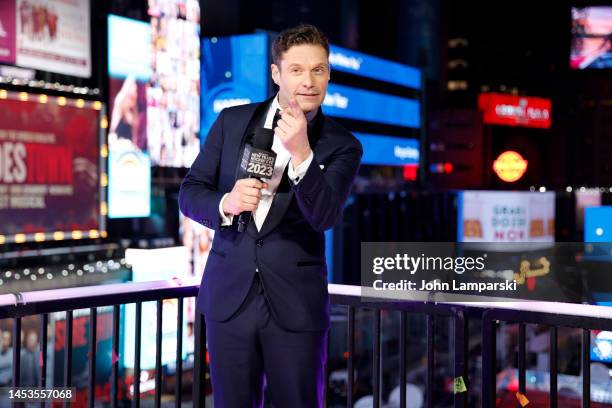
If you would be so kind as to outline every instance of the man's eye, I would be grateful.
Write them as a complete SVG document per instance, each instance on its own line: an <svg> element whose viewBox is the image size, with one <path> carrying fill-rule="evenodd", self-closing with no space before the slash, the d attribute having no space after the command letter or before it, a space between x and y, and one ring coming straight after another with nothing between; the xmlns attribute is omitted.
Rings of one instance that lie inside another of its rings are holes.
<svg viewBox="0 0 612 408"><path fill-rule="evenodd" d="M300 74L302 71L299 69L295 68L291 70L291 73L296 74Z"/></svg>

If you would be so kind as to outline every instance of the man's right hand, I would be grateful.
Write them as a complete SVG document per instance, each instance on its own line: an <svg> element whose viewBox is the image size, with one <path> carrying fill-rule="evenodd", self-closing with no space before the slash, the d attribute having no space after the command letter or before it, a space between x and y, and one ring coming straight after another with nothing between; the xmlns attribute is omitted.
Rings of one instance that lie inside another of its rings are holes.
<svg viewBox="0 0 612 408"><path fill-rule="evenodd" d="M223 211L225 215L238 215L243 212L246 211L254 212L258 205L261 194L260 190L263 188L267 188L267 183L264 183L254 178L246 178L237 180L232 190L223 202Z"/></svg>

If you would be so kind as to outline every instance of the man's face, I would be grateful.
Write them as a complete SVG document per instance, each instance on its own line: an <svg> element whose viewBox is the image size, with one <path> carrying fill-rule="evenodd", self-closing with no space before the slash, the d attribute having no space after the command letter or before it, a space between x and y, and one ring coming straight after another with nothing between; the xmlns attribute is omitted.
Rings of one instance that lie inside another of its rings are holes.
<svg viewBox="0 0 612 408"><path fill-rule="evenodd" d="M283 55L279 66L275 64L271 65L272 78L279 87L279 104L284 108L288 105L288 101L294 96L302 111L309 112L318 109L324 99L330 77L330 72L327 53L321 45L303 44L290 47Z"/></svg>

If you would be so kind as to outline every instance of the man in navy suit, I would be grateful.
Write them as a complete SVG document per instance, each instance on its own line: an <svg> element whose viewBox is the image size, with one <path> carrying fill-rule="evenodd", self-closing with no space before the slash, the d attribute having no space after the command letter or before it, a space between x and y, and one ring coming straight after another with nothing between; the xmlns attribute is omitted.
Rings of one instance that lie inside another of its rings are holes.
<svg viewBox="0 0 612 408"><path fill-rule="evenodd" d="M204 146L182 184L179 197L180 209L187 216L216 231L197 299L197 310L205 315L215 407L240 408L261 406L264 374L274 408L323 407L324 372L329 317L324 232L339 221L362 155L362 146L352 134L323 114L320 108L325 96L330 77L328 40L318 29L309 25L302 25L280 33L272 47L273 62L271 69L272 78L279 88L277 95L267 101L224 109L210 130ZM275 133L272 149L277 155L273 176L265 182L240 177L239 162L242 151L258 127L272 128ZM242 234L237 231L237 217L244 211L252 211L253 220Z"/></svg>

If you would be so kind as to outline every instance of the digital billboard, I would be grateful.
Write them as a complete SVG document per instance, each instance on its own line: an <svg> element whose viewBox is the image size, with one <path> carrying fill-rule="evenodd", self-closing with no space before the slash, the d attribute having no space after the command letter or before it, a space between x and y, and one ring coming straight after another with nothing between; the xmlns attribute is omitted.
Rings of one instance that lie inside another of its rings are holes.
<svg viewBox="0 0 612 408"><path fill-rule="evenodd" d="M479 110L483 112L483 121L487 124L513 126L518 126L549 129L551 125L551 100L544 98L528 97L497 93L483 93L479 95L478 103Z"/></svg>
<svg viewBox="0 0 612 408"><path fill-rule="evenodd" d="M105 177L105 166L100 152L103 135L100 129L102 103L81 100L23 93L16 94L0 90L0 220L0 243L87 238L92 237L97 238L105 228L106 203L104 189L101 182Z"/></svg>
<svg viewBox="0 0 612 408"><path fill-rule="evenodd" d="M359 76L370 78L395 84L414 89L421 89L422 85L421 73L418 69L395 62L368 55L357 51L351 50L333 45L330 45L330 51L329 60L332 72L336 70Z"/></svg>
<svg viewBox="0 0 612 408"><path fill-rule="evenodd" d="M268 36L264 33L257 34L210 38L202 40L201 76L201 87L202 91L201 108L202 115L201 126L201 143L203 143L211 126L223 108L262 101L268 97L268 86L269 68L267 63L268 59Z"/></svg>
<svg viewBox="0 0 612 408"><path fill-rule="evenodd" d="M153 73L151 66L151 27L148 23L109 14L108 21L108 42L110 121L108 129L108 143L109 151L108 214L110 218L146 217L150 216L150 196L151 162L148 151L147 134L147 85Z"/></svg>
<svg viewBox="0 0 612 408"><path fill-rule="evenodd" d="M555 210L555 194L551 192L542 193L538 192L480 191L464 191L459 193L458 200L458 242L483 242L487 243L504 242L554 242Z"/></svg>
<svg viewBox="0 0 612 408"><path fill-rule="evenodd" d="M589 243L598 242L612 242L612 206L600 206L596 207L588 207L584 208L584 241Z"/></svg>
<svg viewBox="0 0 612 408"><path fill-rule="evenodd" d="M570 67L573 69L597 69L612 68L612 6L594 6L592 7L574 7L571 12L572 16L572 35L570 61Z"/></svg>
<svg viewBox="0 0 612 408"><path fill-rule="evenodd" d="M145 46L152 48L150 61L152 70L152 74L147 87L147 148L153 166L174 167L190 167L200 150L199 136L200 116L200 10L198 0L148 0L151 28L151 41Z"/></svg>
<svg viewBox="0 0 612 408"><path fill-rule="evenodd" d="M337 84L330 82L322 107L325 114L342 118L413 128L420 128L420 104L418 100L410 99Z"/></svg>
<svg viewBox="0 0 612 408"><path fill-rule="evenodd" d="M91 76L91 49L90 0L70 1L20 0L2 0L0 10L0 62L45 71L87 78Z"/></svg>
<svg viewBox="0 0 612 408"><path fill-rule="evenodd" d="M420 156L419 145L419 140L382 135L352 132L358 138L362 145L364 153L362 159L361 164L378 165L403 166L408 165L418 165Z"/></svg>

